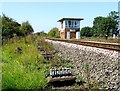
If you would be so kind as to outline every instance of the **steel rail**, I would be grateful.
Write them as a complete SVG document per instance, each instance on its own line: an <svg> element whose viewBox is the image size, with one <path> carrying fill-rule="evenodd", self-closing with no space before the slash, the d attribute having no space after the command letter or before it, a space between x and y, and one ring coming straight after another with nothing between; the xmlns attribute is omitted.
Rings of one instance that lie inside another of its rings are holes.
<svg viewBox="0 0 120 91"><path fill-rule="evenodd" d="M106 49L120 52L120 44L110 43L96 42L91 41L93 42L90 41L86 41L74 40L61 39L47 38L45 39L47 39L55 41L59 41L64 42L76 44L80 45L89 46L93 47Z"/></svg>

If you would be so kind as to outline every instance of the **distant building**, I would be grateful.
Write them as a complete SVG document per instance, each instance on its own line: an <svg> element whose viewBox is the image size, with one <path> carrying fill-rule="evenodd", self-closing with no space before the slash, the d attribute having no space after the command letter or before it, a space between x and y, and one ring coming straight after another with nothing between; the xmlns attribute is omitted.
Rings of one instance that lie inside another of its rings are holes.
<svg viewBox="0 0 120 91"><path fill-rule="evenodd" d="M60 32L60 37L63 39L69 39L74 38L79 39L80 37L80 21L84 19L82 18L63 18L57 21L61 23L61 26L59 30Z"/></svg>

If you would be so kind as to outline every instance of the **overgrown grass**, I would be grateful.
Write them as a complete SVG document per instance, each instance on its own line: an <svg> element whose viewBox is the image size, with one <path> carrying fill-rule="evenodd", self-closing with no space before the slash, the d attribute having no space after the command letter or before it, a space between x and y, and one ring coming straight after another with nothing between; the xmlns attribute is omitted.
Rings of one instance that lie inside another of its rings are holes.
<svg viewBox="0 0 120 91"><path fill-rule="evenodd" d="M49 44L42 38L38 37L36 41L36 45L39 46L41 46L41 49L47 52L53 51L54 49L52 45L53 44Z"/></svg>
<svg viewBox="0 0 120 91"><path fill-rule="evenodd" d="M30 38L23 38L18 41L16 41L12 43L6 44L0 48L1 50L2 48L2 57L1 55L2 61L1 65L2 67L2 89L42 89L46 87L48 82L47 83L47 79L45 77L45 71L47 70L49 70L45 67L49 65L43 63L44 60L43 56L39 54L39 52L35 46ZM17 51L17 48L21 48L21 52Z"/></svg>
<svg viewBox="0 0 120 91"><path fill-rule="evenodd" d="M89 37L91 38L82 38L79 40L84 41L91 41L102 42L115 43L120 43L119 39L120 40L119 36L118 38L113 38L109 37L107 40L104 38L103 37L99 38L95 37L96 38L93 37Z"/></svg>
<svg viewBox="0 0 120 91"><path fill-rule="evenodd" d="M120 37L112 38L113 37L108 37L107 41L104 37L83 37L79 39L72 38L70 39L61 39L60 37L59 40L72 40L85 41L93 41L100 42L113 43L120 43ZM58 39L59 38L54 38L54 39Z"/></svg>

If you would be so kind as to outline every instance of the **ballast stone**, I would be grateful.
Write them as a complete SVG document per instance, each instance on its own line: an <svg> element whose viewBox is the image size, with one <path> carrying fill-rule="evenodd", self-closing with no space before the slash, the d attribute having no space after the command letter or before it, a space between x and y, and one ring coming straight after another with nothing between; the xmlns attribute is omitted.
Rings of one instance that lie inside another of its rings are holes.
<svg viewBox="0 0 120 91"><path fill-rule="evenodd" d="M90 66L91 71L90 72L90 76L91 80L94 79L98 81L98 82L102 84L101 82L105 83L104 86L106 88L111 89L113 89L109 91L120 91L119 83L120 85L119 78L119 60L120 60L119 56L119 52L105 49L98 48L94 47L90 47L81 45L73 44L64 42L54 41L46 39L47 42L52 43L52 44L56 50L60 51L59 52L58 54L65 58L65 59L70 60L71 64L73 64L75 67L75 73L78 75L82 75L84 78L84 73L83 69L86 64L89 64Z"/></svg>

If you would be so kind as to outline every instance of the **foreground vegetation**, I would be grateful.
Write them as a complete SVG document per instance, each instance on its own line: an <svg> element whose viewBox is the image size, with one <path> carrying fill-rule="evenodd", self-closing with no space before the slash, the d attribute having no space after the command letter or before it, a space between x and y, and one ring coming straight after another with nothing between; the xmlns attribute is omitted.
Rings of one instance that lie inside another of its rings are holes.
<svg viewBox="0 0 120 91"><path fill-rule="evenodd" d="M37 36L30 36L32 35L20 38L16 36L8 40L5 40L4 38L3 44L0 48L1 51L2 49L2 54L0 57L2 59L2 63L0 64L2 67L2 89L44 89L49 87L48 84L48 80L45 75L48 74L49 74L49 69L53 67L63 67L74 68L69 62L69 60L65 60L57 55L56 53L54 56L54 58L48 61L41 55L39 49L38 51L37 46L41 46L42 49L47 52L54 51L54 49L51 45L44 41L45 40Z"/></svg>
<svg viewBox="0 0 120 91"><path fill-rule="evenodd" d="M12 42L15 39L11 39L11 44L10 42L6 44L2 47L1 46L2 52L2 57L1 55L2 60L2 64L1 62L2 68L2 89L42 89L46 87L48 82L47 83L47 79L45 77L45 73L47 69L48 64L44 64L43 61L45 60L42 55L41 56L35 45L31 37L25 37L27 38L22 38L19 40Z"/></svg>

